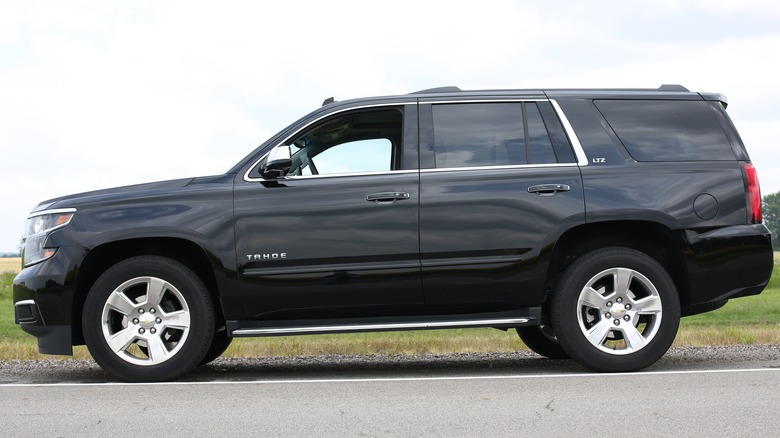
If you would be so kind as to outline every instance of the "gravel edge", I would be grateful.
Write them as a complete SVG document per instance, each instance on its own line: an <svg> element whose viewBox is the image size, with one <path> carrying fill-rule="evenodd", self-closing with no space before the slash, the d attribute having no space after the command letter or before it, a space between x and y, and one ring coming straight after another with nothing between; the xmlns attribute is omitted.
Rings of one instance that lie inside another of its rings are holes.
<svg viewBox="0 0 780 438"><path fill-rule="evenodd" d="M431 373L436 371L449 373L471 372L475 370L509 370L522 373L575 372L590 372L572 361L564 360L549 360L528 351L519 351L511 353L457 353L410 355L342 355L244 358L227 357L218 359L183 376L179 381L246 380L273 378L306 378L328 373L328 377L363 377L367 375L378 374L385 377L396 372L402 372L408 375ZM780 368L780 344L764 345L711 346L699 347L677 347L669 350L664 357L645 371L666 371L684 369L721 369L730 367L747 368ZM98 383L114 381L93 360L47 359L43 360L5 361L0 362L0 383Z"/></svg>

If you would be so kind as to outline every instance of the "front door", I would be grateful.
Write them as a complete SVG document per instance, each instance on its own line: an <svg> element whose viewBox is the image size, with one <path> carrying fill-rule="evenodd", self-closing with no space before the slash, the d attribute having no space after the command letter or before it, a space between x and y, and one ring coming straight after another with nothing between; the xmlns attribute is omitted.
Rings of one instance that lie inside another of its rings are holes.
<svg viewBox="0 0 780 438"><path fill-rule="evenodd" d="M419 178L416 156L416 105L395 105L342 111L317 121L295 134L286 143L291 147L293 164L286 177L277 180L241 179L235 186L235 226L239 276L244 286L240 294L246 308L247 319L286 319L356 317L411 312L423 302L420 277L418 220Z"/></svg>

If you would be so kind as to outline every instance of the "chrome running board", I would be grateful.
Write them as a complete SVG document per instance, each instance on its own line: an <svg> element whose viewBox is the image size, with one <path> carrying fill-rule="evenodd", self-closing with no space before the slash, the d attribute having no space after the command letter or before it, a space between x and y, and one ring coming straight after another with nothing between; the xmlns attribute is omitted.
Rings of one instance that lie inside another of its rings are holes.
<svg viewBox="0 0 780 438"><path fill-rule="evenodd" d="M525 325L537 318L523 318L480 319L468 320L431 321L419 322L394 322L370 324L355 324L298 326L243 328L230 331L232 337L269 336L338 333L384 331L413 330L459 328L482 327L508 328Z"/></svg>

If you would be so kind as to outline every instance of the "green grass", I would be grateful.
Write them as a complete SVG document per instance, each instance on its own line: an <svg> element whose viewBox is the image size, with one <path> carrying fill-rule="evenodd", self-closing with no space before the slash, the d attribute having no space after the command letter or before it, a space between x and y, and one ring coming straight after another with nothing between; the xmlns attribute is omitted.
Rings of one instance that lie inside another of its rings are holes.
<svg viewBox="0 0 780 438"><path fill-rule="evenodd" d="M244 339L236 339L225 354L229 356L257 357L262 356L287 356L333 354L409 354L459 352L495 352L512 351L525 348L513 331L505 332L492 329L459 329L451 330L368 333ZM780 266L775 265L770 285L762 294L733 300L717 311L683 318L675 345L719 345L780 343ZM0 273L0 360L51 358L38 354L35 338L22 331L14 322L11 285L15 272ZM85 347L76 347L73 357L79 359L90 358Z"/></svg>
<svg viewBox="0 0 780 438"><path fill-rule="evenodd" d="M29 336L22 332L14 322L14 311L12 299L12 288L11 286L15 273L7 271L0 274L0 341L4 341L10 338L24 338Z"/></svg>
<svg viewBox="0 0 780 438"><path fill-rule="evenodd" d="M780 288L765 289L760 295L731 300L728 304L719 310L683 318L682 323L683 327L708 326L720 327L733 326L767 325L777 327L780 331Z"/></svg>
<svg viewBox="0 0 780 438"><path fill-rule="evenodd" d="M771 279L767 287L769 289L771 289L780 288L780 261L776 261L775 264Z"/></svg>

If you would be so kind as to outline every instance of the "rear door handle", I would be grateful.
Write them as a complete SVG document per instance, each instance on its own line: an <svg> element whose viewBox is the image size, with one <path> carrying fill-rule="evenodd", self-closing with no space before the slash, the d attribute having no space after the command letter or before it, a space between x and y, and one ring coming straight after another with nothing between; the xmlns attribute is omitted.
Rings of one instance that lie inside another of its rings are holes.
<svg viewBox="0 0 780 438"><path fill-rule="evenodd" d="M380 203L381 202L395 202L399 200L405 200L410 198L410 194L406 192L385 192L381 193L377 193L366 195L366 200L370 202Z"/></svg>
<svg viewBox="0 0 780 438"><path fill-rule="evenodd" d="M530 193L536 193L541 196L551 196L559 192L569 191L572 188L568 185L564 184L541 184L528 187L527 191Z"/></svg>

